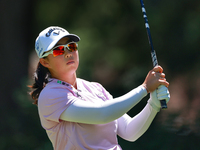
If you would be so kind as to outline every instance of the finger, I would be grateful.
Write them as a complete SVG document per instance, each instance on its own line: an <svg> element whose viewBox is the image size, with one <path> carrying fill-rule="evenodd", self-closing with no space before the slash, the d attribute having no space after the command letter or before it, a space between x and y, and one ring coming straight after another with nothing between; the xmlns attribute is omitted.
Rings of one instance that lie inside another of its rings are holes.
<svg viewBox="0 0 200 150"><path fill-rule="evenodd" d="M164 78L163 79L165 78L165 74L163 73L153 72L151 73L155 75L153 76L155 76L159 79L162 78L160 79Z"/></svg>
<svg viewBox="0 0 200 150"><path fill-rule="evenodd" d="M170 100L170 95L168 94L166 95L160 96L159 95L158 100L162 100L165 99L168 104L169 98Z"/></svg>
<svg viewBox="0 0 200 150"><path fill-rule="evenodd" d="M157 92L160 92L168 90L168 88L166 86L162 85L161 85L157 88Z"/></svg>
<svg viewBox="0 0 200 150"><path fill-rule="evenodd" d="M163 85L161 85L157 88L156 92L157 90L157 96L159 100L165 99L166 101L167 102L168 102L170 98L170 94L167 87Z"/></svg>
<svg viewBox="0 0 200 150"><path fill-rule="evenodd" d="M157 88L156 92L157 90L157 95L160 96L166 95L169 94L168 88L166 86L162 85L161 85Z"/></svg>
<svg viewBox="0 0 200 150"><path fill-rule="evenodd" d="M155 66L153 69L153 71L162 73L163 72L163 68L162 67L158 65L159 66Z"/></svg>
<svg viewBox="0 0 200 150"><path fill-rule="evenodd" d="M158 93L157 91L157 96L159 97L168 95L169 93L168 89L167 91L163 91Z"/></svg>
<svg viewBox="0 0 200 150"><path fill-rule="evenodd" d="M169 87L169 82L165 81L167 80L159 79L160 86L161 85L165 85L163 86Z"/></svg>
<svg viewBox="0 0 200 150"><path fill-rule="evenodd" d="M163 73L161 73L160 76L161 78L165 78L165 74Z"/></svg>

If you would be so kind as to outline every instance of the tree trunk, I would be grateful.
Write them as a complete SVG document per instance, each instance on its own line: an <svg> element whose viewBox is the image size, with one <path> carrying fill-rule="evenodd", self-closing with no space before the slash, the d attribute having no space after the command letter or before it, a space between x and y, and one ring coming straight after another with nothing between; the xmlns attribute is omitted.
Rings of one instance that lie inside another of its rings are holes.
<svg viewBox="0 0 200 150"><path fill-rule="evenodd" d="M32 14L32 5L31 0L0 0L0 39L1 43L0 48L0 68L1 72L0 79L0 101L1 99L0 112L1 123L0 125L1 133L0 138L4 141L1 140L0 149L9 148L7 144L13 145L12 137L16 133L17 126L22 119L20 117L20 112L19 107L16 102L16 97L14 97L14 91L21 86L21 82L23 78L27 77L28 71L28 59L30 51L33 46L30 47L30 40L32 32L31 26ZM10 141L8 142L7 138L10 138Z"/></svg>

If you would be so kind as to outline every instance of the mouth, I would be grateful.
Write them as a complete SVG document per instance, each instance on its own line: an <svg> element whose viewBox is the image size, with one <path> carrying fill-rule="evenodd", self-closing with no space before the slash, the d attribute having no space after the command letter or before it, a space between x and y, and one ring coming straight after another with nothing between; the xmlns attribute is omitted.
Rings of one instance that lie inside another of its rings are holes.
<svg viewBox="0 0 200 150"><path fill-rule="evenodd" d="M67 65L74 64L76 62L73 60L69 60L68 62L67 60Z"/></svg>

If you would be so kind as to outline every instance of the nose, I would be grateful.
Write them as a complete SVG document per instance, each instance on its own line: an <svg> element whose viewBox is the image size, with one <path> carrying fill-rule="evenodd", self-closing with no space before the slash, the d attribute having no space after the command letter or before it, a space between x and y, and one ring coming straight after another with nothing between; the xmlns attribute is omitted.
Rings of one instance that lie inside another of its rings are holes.
<svg viewBox="0 0 200 150"><path fill-rule="evenodd" d="M73 57L72 56L72 52L71 52L67 50L66 49L64 56L65 54L65 58Z"/></svg>

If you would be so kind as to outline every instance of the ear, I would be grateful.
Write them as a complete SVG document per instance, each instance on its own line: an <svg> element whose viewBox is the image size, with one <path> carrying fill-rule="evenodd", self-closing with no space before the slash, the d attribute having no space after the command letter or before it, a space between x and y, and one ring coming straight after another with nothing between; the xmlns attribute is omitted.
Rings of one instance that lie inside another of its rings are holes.
<svg viewBox="0 0 200 150"><path fill-rule="evenodd" d="M48 60L43 58L40 58L39 62L45 67L48 68L50 67Z"/></svg>

